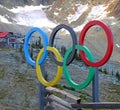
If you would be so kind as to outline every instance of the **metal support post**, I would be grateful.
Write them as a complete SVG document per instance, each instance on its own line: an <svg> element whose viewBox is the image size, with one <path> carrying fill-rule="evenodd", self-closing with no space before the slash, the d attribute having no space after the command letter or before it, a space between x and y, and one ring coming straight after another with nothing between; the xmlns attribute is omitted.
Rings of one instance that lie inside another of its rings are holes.
<svg viewBox="0 0 120 110"><path fill-rule="evenodd" d="M99 80L98 75L99 71L98 73L98 69L97 67L95 73L94 78L92 84L92 101L95 102L99 102ZM98 109L93 109L96 110Z"/></svg>
<svg viewBox="0 0 120 110"><path fill-rule="evenodd" d="M41 84L40 83L39 90L39 98L40 104L39 102L40 106L39 104L39 110L45 110L45 86ZM43 76L45 75L44 66L45 65L41 65Z"/></svg>

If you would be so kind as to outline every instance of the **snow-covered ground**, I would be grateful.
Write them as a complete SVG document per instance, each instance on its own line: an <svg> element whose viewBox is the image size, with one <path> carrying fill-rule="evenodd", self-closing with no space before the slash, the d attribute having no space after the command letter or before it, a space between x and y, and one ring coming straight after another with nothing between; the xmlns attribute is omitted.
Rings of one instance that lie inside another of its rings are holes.
<svg viewBox="0 0 120 110"><path fill-rule="evenodd" d="M84 12L87 10L88 6L89 5L80 5L82 4L78 5L76 3L77 8L78 7L75 13L75 14L72 15L71 13L67 18L68 22L70 23L77 20L83 13Z"/></svg>
<svg viewBox="0 0 120 110"><path fill-rule="evenodd" d="M81 25L76 27L76 28L74 28L75 31L79 31L82 30L82 28L85 26L86 23L92 20L95 20L96 19L96 20L101 20L101 19L104 19L105 17L107 17L107 12L105 11L106 7L103 5L93 6L90 13L90 11L87 17L83 24ZM86 5L82 7L83 12L80 13L83 13L85 10L83 10L83 9L87 9L87 6ZM81 10L81 8L77 8ZM77 16L75 15L75 16ZM79 14L80 15L80 14ZM80 16L79 17L80 17Z"/></svg>
<svg viewBox="0 0 120 110"><path fill-rule="evenodd" d="M14 19L17 23L17 24L29 26L38 27L45 27L52 28L56 26L56 24L49 20L46 15L43 9L44 7L44 9L48 7L46 5L46 7L41 5L39 6L30 6L20 7L14 8L10 10L11 12L16 13L16 17Z"/></svg>
<svg viewBox="0 0 120 110"><path fill-rule="evenodd" d="M4 23L10 24L12 23L8 21L8 19L1 15L0 16L0 21Z"/></svg>

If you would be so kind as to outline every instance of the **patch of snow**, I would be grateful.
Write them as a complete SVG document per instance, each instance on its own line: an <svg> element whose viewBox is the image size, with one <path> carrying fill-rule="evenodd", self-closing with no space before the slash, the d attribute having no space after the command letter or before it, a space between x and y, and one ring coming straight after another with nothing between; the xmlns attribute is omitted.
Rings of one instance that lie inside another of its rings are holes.
<svg viewBox="0 0 120 110"><path fill-rule="evenodd" d="M46 7L41 5L39 6L31 6L19 7L11 9L11 13L12 12L16 13L16 17L14 19L17 23L17 24L29 26L38 27L46 27L53 28L57 25L51 21L47 18L46 14L43 9L44 8L48 8Z"/></svg>
<svg viewBox="0 0 120 110"><path fill-rule="evenodd" d="M10 24L12 23L7 20L9 19L7 19L3 16L0 15L0 20L1 22Z"/></svg>
<svg viewBox="0 0 120 110"><path fill-rule="evenodd" d="M111 25L116 25L117 23L116 18L112 16L111 17L107 17L107 19L111 21Z"/></svg>
<svg viewBox="0 0 120 110"><path fill-rule="evenodd" d="M116 17L113 16L109 17L109 19L116 19L114 18Z"/></svg>
<svg viewBox="0 0 120 110"><path fill-rule="evenodd" d="M76 31L81 31L85 25L87 23L92 20L96 20L94 19L99 20L100 20L106 17L107 16L107 12L104 10L107 8L102 5L97 5L99 6L93 6L91 11L88 15L88 16L85 21L84 21L82 25L78 26L75 28L73 29ZM112 19L112 18L111 17L111 19Z"/></svg>
<svg viewBox="0 0 120 110"><path fill-rule="evenodd" d="M116 23L117 22L112 22L111 25L115 25Z"/></svg>
<svg viewBox="0 0 120 110"><path fill-rule="evenodd" d="M27 5L23 7L19 6L16 8L10 9L11 12L16 13L21 13L30 12L36 10L42 10L49 7L50 6L45 6L41 5L37 6L31 6L33 5L29 6Z"/></svg>
<svg viewBox="0 0 120 110"><path fill-rule="evenodd" d="M87 18L88 20L97 19L102 19L106 17L107 13L105 10L107 8L103 5L100 5L92 7L92 9Z"/></svg>
<svg viewBox="0 0 120 110"><path fill-rule="evenodd" d="M59 13L55 12L54 11L54 15L58 16Z"/></svg>
<svg viewBox="0 0 120 110"><path fill-rule="evenodd" d="M57 9L60 11L63 9L61 8Z"/></svg>
<svg viewBox="0 0 120 110"><path fill-rule="evenodd" d="M74 15L70 14L67 18L68 22L70 23L77 20L83 13L84 12L85 12L88 7L88 5L82 5L78 6L77 10Z"/></svg>
<svg viewBox="0 0 120 110"><path fill-rule="evenodd" d="M120 45L118 44L115 45L119 48L120 48Z"/></svg>

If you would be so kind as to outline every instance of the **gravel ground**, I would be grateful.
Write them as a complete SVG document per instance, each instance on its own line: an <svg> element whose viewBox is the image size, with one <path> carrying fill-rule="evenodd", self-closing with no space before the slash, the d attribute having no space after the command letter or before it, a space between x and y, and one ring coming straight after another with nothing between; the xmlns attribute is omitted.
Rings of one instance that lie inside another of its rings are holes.
<svg viewBox="0 0 120 110"><path fill-rule="evenodd" d="M6 110L39 110L39 82L36 76L35 72L35 68L32 67L28 64L26 62L23 58L23 53L21 53L17 50L9 49L11 50L0 50L0 95L0 107L5 109ZM111 75L100 74L99 77L100 75L100 91L99 98L100 96L100 101L119 101L120 103L120 86L116 84L112 84L114 83L109 80L108 79L112 78ZM78 64L79 63L75 61L69 66L69 70L72 77L75 82L79 83L84 80L87 75L88 70L84 67L81 69ZM48 79L50 80L55 76L56 68L57 66L54 64L50 62L52 62L50 58L49 57L45 64L45 68L48 75ZM84 94L87 94L86 98L89 102L91 99L91 92L92 88L91 83L88 87L82 90L79 90L79 93L75 91L67 90L67 89L65 90L77 96L80 96ZM66 81L63 75L59 83L60 84L64 85L69 86L66 82ZM84 70L86 71L81 71Z"/></svg>

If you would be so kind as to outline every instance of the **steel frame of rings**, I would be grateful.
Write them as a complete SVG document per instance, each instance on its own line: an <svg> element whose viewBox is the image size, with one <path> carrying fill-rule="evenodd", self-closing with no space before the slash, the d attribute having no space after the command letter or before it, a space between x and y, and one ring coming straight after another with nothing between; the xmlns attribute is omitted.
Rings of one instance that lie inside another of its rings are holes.
<svg viewBox="0 0 120 110"><path fill-rule="evenodd" d="M44 31L40 30L42 29L35 28L31 29L26 36L25 42L24 45L25 59L26 57L27 62L33 66L36 66L36 71L38 79L43 85L48 86L52 86L56 84L60 79L62 75L62 70L63 72L68 84L72 87L76 89L82 89L88 86L92 80L94 76L95 68L93 67L98 67L106 63L109 59L112 53L113 49L113 38L111 30L109 29L107 25L100 21L94 20L95 21L91 21L85 25L85 26L81 32L80 36L79 37L79 42L77 45L77 38L75 33L72 28L64 24L61 24L54 28L49 40L49 46L48 43L48 38ZM90 27L95 26L93 25L98 25L102 27L104 29L107 36L108 42L108 47L105 55L103 59L97 62L94 62L93 56L89 49L84 45L84 41L86 33ZM68 67L68 65L72 62L77 51L78 49L80 52L81 57L85 64L86 64L91 67L89 67L89 71L88 75L86 79L82 84L78 84L74 82L69 74ZM69 31L72 37L73 41L73 46L67 50L63 59L63 63L60 53L58 51L53 45L56 33L63 28L64 28ZM33 32L34 32L37 31L42 35L44 43L43 49L41 49L37 57L36 64L30 57L28 50L28 42ZM50 56L54 59L53 61L58 65L58 69L57 73L55 77L52 81L48 82L43 77L40 65L42 65L46 59L47 55L48 55L48 51L50 52ZM87 59L86 57L87 54Z"/></svg>

